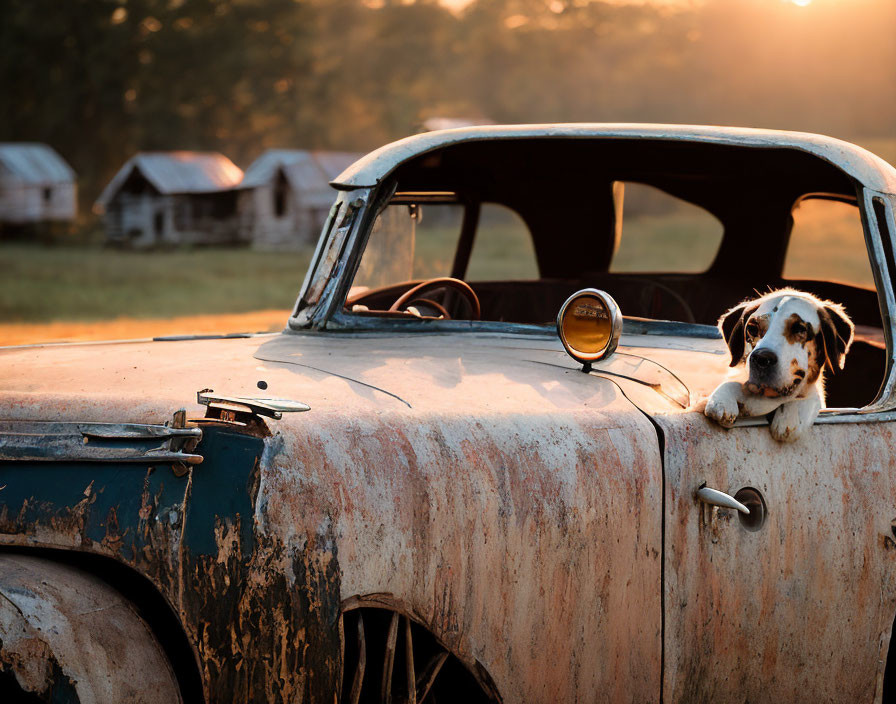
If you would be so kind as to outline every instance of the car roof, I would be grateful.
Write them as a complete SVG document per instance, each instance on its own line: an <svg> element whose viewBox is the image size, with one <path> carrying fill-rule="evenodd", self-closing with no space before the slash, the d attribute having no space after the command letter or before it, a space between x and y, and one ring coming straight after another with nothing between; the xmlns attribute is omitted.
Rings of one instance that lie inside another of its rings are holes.
<svg viewBox="0 0 896 704"><path fill-rule="evenodd" d="M885 193L896 193L896 169L884 160L859 146L835 138L808 133L745 128L680 125L643 124L562 123L533 125L487 125L435 131L414 135L383 146L355 162L330 184L339 190L373 187L403 163L420 155L451 145L474 142L521 139L576 139L659 140L760 148L792 149L814 155L835 166L868 188Z"/></svg>

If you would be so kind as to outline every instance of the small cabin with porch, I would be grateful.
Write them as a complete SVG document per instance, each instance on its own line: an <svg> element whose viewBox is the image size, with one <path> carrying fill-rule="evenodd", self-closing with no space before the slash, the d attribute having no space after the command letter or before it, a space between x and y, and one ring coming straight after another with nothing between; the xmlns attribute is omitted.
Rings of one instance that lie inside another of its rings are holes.
<svg viewBox="0 0 896 704"><path fill-rule="evenodd" d="M77 214L77 190L75 173L62 157L48 145L36 143L0 143L0 227L11 226L24 226L44 223L74 220Z"/></svg>
<svg viewBox="0 0 896 704"><path fill-rule="evenodd" d="M103 215L107 242L138 248L179 245L235 244L246 243L250 234L239 211L239 187L244 173L223 154L212 152L139 152L120 169L103 191L96 203L96 210Z"/></svg>
<svg viewBox="0 0 896 704"><path fill-rule="evenodd" d="M343 152L274 149L264 153L248 167L242 183L244 204L242 209L251 219L251 239L254 247L262 249L290 249L313 243L319 235L335 197L335 191L328 183L363 155Z"/></svg>

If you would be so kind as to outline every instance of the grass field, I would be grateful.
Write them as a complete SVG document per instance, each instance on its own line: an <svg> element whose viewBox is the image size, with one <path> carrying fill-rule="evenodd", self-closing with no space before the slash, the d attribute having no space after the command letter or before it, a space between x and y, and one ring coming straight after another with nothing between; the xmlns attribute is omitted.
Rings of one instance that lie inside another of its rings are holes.
<svg viewBox="0 0 896 704"><path fill-rule="evenodd" d="M163 252L134 252L96 248L42 247L5 244L0 247L0 322L33 322L63 320L106 320L124 316L140 318L160 318L201 314L235 313L269 309L289 310L295 301L313 250L290 253L259 252L242 249L203 249Z"/></svg>
<svg viewBox="0 0 896 704"><path fill-rule="evenodd" d="M92 247L44 247L0 242L0 324L113 320L121 317L151 319L278 310L287 311L293 305L314 248L293 253L275 253L238 249L201 249L160 252L131 252ZM686 208L659 215L642 214L634 217L628 211L631 194L627 188L623 240L612 266L614 271L701 271L710 263L720 235L718 223L706 215ZM822 206L797 210L797 226L784 272L795 277L832 278L868 285L872 284L856 209ZM523 225L516 216L496 206L484 206L482 231L475 245L468 273L469 280L536 277L534 252ZM457 215L451 219L426 217L419 231L413 271L415 276L444 275L449 271L461 218ZM855 139L857 143L896 164L896 139ZM385 257L374 268L391 267L393 257Z"/></svg>
<svg viewBox="0 0 896 704"><path fill-rule="evenodd" d="M141 339L163 336L280 332L286 327L288 313L283 308L239 313L224 313L154 318L117 317L111 320L91 321L60 321L37 323L0 323L0 346L56 342Z"/></svg>
<svg viewBox="0 0 896 704"><path fill-rule="evenodd" d="M255 331L281 328L295 300L313 250L271 253L240 249L202 249L160 252L135 252L98 248L46 247L0 244L0 343L83 338L85 329L93 340L197 332ZM816 200L795 211L795 226L784 274L796 278L830 278L871 286L870 272L857 210L852 206ZM624 222L622 243L611 268L615 271L702 271L710 264L721 235L719 224L705 213L683 209L666 214L631 216ZM467 278L471 280L536 278L535 254L523 224L502 221L485 224L475 245ZM458 230L441 224L418 233L414 262L395 267L395 256L381 256L373 268L376 274L367 285L381 285L407 279L449 274ZM93 325L83 329L62 324L78 321ZM91 321L117 321L99 327ZM233 316L255 312L254 318ZM40 326L55 321L56 327Z"/></svg>

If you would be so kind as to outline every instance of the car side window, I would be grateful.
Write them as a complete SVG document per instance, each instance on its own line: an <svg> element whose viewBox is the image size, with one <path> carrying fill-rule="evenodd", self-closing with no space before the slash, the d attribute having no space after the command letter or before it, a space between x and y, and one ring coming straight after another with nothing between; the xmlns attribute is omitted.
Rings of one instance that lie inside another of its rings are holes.
<svg viewBox="0 0 896 704"><path fill-rule="evenodd" d="M873 289L875 286L865 240L860 211L855 204L834 200L808 197L799 201L792 211L793 225L784 264L783 275L785 279L831 280Z"/></svg>
<svg viewBox="0 0 896 704"><path fill-rule="evenodd" d="M622 196L621 216L622 220L621 237L610 265L610 271L618 273L649 272L698 273L707 270L712 263L722 241L723 229L721 222L706 210L668 194L656 188L639 183L625 182Z"/></svg>
<svg viewBox="0 0 896 704"><path fill-rule="evenodd" d="M482 203L477 230L465 278L471 281L530 280L539 278L537 261L531 234L526 224L516 212L504 206L492 203Z"/></svg>
<svg viewBox="0 0 896 704"><path fill-rule="evenodd" d="M793 224L784 262L783 279L831 282L875 290L875 286L860 211L856 203L810 195L799 200L792 209ZM847 355L845 368L826 375L825 382L826 403L830 407L863 407L875 397L886 369L885 339L876 310L869 307L870 300L854 294L847 297L844 285L844 294L832 294L831 298L845 305L857 325L856 338ZM796 288L811 288L796 282Z"/></svg>

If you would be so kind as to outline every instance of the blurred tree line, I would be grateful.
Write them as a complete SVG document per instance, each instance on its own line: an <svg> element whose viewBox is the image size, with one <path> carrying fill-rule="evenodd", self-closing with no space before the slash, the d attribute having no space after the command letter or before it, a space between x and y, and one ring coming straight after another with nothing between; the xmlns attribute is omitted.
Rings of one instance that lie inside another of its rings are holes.
<svg viewBox="0 0 896 704"><path fill-rule="evenodd" d="M264 149L273 146L365 150L414 131L425 117L437 116L488 118L497 122L582 121L651 121L749 125L825 132L843 136L893 136L896 119L896 3L891 0L816 0L806 8L785 0L692 0L671 5L603 0L477 0L451 8L433 0L6 0L0 3L0 141L31 140L49 143L68 159L79 175L83 206L89 206L112 174L136 151L156 149L213 149L222 151L244 167Z"/></svg>

